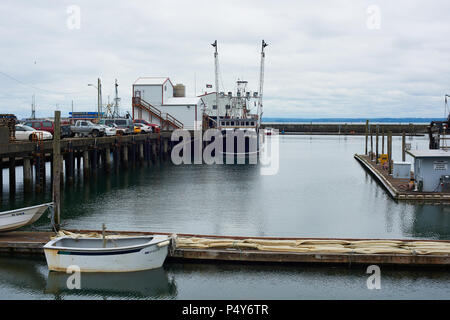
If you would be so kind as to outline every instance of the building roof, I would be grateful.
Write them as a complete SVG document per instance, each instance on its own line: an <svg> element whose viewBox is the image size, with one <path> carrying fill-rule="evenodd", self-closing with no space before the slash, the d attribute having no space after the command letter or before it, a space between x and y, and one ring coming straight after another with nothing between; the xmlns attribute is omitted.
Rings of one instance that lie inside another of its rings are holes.
<svg viewBox="0 0 450 320"><path fill-rule="evenodd" d="M416 158L431 157L446 157L450 158L450 150L438 149L428 149L430 150L424 149L426 150L411 150L407 151L407 153Z"/></svg>
<svg viewBox="0 0 450 320"><path fill-rule="evenodd" d="M165 100L163 105L197 105L198 103L201 99L197 97L172 97Z"/></svg>
<svg viewBox="0 0 450 320"><path fill-rule="evenodd" d="M171 80L167 77L139 77L134 83L134 85L163 85L168 79L169 81Z"/></svg>

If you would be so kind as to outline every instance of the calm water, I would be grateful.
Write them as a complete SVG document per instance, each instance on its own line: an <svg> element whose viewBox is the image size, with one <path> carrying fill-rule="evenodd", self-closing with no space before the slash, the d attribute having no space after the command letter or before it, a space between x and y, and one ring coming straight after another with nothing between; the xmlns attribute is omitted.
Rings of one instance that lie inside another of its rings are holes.
<svg viewBox="0 0 450 320"><path fill-rule="evenodd" d="M438 205L418 205L394 202L353 158L353 154L364 152L364 137L314 136L282 136L280 143L280 162L278 174L263 177L257 165L225 165L221 166L156 164L150 168L130 169L128 173L106 175L102 173L86 182L79 176L74 187L64 189L62 219L66 228L100 229L103 222L111 230L136 230L227 235L266 236L393 238L450 239L450 206ZM346 267L215 264L182 264L166 263L164 270L116 276L94 275L82 278L82 290L76 292L65 289L65 276L60 274L48 273L44 259L0 257L0 297L33 299L108 298L207 298L261 298L266 299L337 298L450 298L450 275L448 270L382 268L382 290L367 290L365 267ZM4 194L0 209L5 210L50 201L50 196L23 196L19 184L16 199L10 199ZM413 148L427 148L427 138L408 139ZM400 160L401 137L394 137L394 159ZM48 219L44 217L32 228L43 229L48 227ZM21 181L21 168L17 168L17 180ZM4 171L5 183L8 174Z"/></svg>

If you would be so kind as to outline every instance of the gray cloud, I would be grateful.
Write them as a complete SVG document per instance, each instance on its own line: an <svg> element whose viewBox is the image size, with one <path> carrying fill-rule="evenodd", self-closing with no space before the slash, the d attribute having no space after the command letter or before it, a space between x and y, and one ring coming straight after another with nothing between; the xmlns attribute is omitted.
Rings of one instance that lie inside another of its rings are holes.
<svg viewBox="0 0 450 320"><path fill-rule="evenodd" d="M194 95L194 76L198 93L204 90L205 84L214 82L214 71L212 41L218 39L222 80L226 91L232 90L238 77L247 79L251 90L257 90L258 83L260 40L268 41L265 84L265 116L290 117L441 117L443 113L443 95L450 92L450 67L449 62L450 42L446 39L450 31L450 21L446 15L450 10L450 3L442 1L268 1L123 1L114 3L110 1L24 1L2 1L0 16L0 70L27 84L22 85L0 74L0 112L14 112L22 117L30 115L31 94L36 94L38 116L50 115L57 105L66 116L74 99L75 110L96 110L96 91L87 83L95 83L98 76L102 78L104 103L109 93L112 100L115 77L119 82L119 93L122 99L122 110L129 110L131 101L131 85L139 76L169 76L174 83L185 83L188 95ZM68 15L66 11L69 5L78 5L81 10L81 30L69 30L66 25ZM368 5L377 5L381 11L381 29L372 31L366 27Z"/></svg>

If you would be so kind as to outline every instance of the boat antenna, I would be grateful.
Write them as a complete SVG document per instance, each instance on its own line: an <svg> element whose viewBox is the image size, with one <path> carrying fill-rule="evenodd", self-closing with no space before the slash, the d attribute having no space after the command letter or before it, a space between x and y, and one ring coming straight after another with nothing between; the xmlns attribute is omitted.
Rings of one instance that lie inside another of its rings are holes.
<svg viewBox="0 0 450 320"><path fill-rule="evenodd" d="M260 81L259 92L258 109L257 114L258 112L258 129L261 125L261 121L263 109L262 101L263 95L264 72L264 66L265 54L264 50L267 45L268 47L268 45L263 39L262 41L261 57L260 70Z"/></svg>
<svg viewBox="0 0 450 320"><path fill-rule="evenodd" d="M219 105L218 101L219 95L218 73L218 55L217 44L217 40L214 40L216 41L212 44L211 44L215 49L214 57L215 59L215 78L216 98L216 116L217 114L216 125L217 129L220 129L219 122L220 124L219 117Z"/></svg>
<svg viewBox="0 0 450 320"><path fill-rule="evenodd" d="M113 118L118 117L119 117L119 104L120 98L118 96L118 83L116 78L115 81L115 97L114 101L115 101L114 107Z"/></svg>

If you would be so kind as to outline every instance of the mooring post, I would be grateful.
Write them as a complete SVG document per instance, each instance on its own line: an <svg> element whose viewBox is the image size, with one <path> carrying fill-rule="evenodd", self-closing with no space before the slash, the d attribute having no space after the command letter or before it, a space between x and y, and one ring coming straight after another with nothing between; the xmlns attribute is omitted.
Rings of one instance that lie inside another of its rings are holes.
<svg viewBox="0 0 450 320"><path fill-rule="evenodd" d="M13 156L11 157L9 157L9 188L10 195L14 195L16 191L16 183L15 164L15 157Z"/></svg>
<svg viewBox="0 0 450 320"><path fill-rule="evenodd" d="M406 156L405 157L406 142L405 131L403 131L402 134L402 162L405 162Z"/></svg>
<svg viewBox="0 0 450 320"><path fill-rule="evenodd" d="M376 131L376 161L375 159L376 163L377 164L378 164L379 152L379 127L377 124Z"/></svg>
<svg viewBox="0 0 450 320"><path fill-rule="evenodd" d="M372 162L373 160L373 153L374 155L373 150L373 131L374 130L370 129L370 158Z"/></svg>
<svg viewBox="0 0 450 320"><path fill-rule="evenodd" d="M122 158L123 166L125 169L128 168L128 146L125 144L123 147L123 156Z"/></svg>
<svg viewBox="0 0 450 320"><path fill-rule="evenodd" d="M366 120L365 131L365 155L369 154L368 153L368 132L369 124L369 120Z"/></svg>
<svg viewBox="0 0 450 320"><path fill-rule="evenodd" d="M84 151L83 149L83 173L85 177L88 177L89 175L90 166L89 161L89 150L85 149Z"/></svg>
<svg viewBox="0 0 450 320"><path fill-rule="evenodd" d="M1 156L0 158L0 199L2 199L3 187L3 160Z"/></svg>
<svg viewBox="0 0 450 320"><path fill-rule="evenodd" d="M60 209L61 205L60 201L61 181L61 161L60 138L60 131L61 133L60 124L60 111L55 111L54 116L54 125L53 148L53 186L52 191L54 211L54 219L55 227L59 232L60 224Z"/></svg>
<svg viewBox="0 0 450 320"><path fill-rule="evenodd" d="M110 171L111 167L111 151L110 147L107 147L105 150L105 169L108 173Z"/></svg>
<svg viewBox="0 0 450 320"><path fill-rule="evenodd" d="M32 190L32 176L31 161L30 157L24 157L23 160L23 176L24 192L28 193L29 192Z"/></svg>
<svg viewBox="0 0 450 320"><path fill-rule="evenodd" d="M139 159L141 166L144 162L144 143L140 143L139 146Z"/></svg>
<svg viewBox="0 0 450 320"><path fill-rule="evenodd" d="M388 173L391 174L392 172L392 131L389 131L388 134Z"/></svg>
<svg viewBox="0 0 450 320"><path fill-rule="evenodd" d="M74 151L72 147L72 142L69 143L69 148L66 160L66 179L68 184L71 185L73 184L74 178Z"/></svg>

